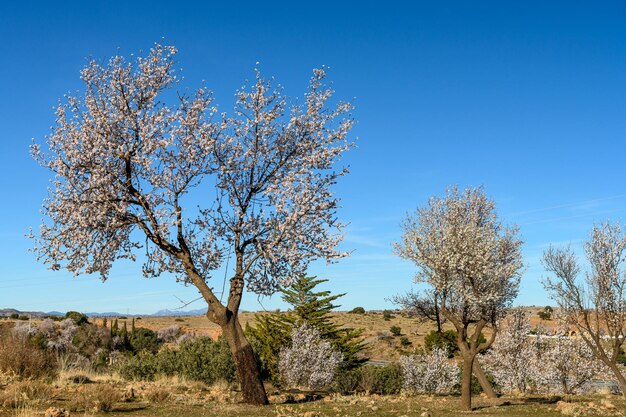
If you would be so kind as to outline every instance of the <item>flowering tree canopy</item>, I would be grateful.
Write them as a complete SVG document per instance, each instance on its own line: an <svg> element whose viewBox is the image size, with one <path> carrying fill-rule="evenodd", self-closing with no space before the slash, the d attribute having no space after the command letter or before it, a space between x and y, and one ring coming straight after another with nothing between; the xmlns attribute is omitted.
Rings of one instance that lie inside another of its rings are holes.
<svg viewBox="0 0 626 417"><path fill-rule="evenodd" d="M544 253L543 260L546 269L554 275L545 279L544 284L553 299L558 303L562 317L567 324L576 328L580 336L598 359L602 361L614 374L624 395L626 395L626 379L617 363L617 358L626 339L626 236L619 225L605 224L593 227L589 241L585 245L585 253L591 269L586 273L584 283L579 280L581 269L577 257L571 248L550 248Z"/></svg>
<svg viewBox="0 0 626 417"><path fill-rule="evenodd" d="M237 91L234 115L218 114L211 94L203 87L192 93L171 94L178 82L174 63L175 47L156 45L147 56L128 60L118 55L103 65L93 60L80 72L85 87L82 96L69 96L57 109L56 126L47 140L47 151L35 143L31 149L35 159L55 174L42 212L48 219L41 225L35 248L38 257L55 269L65 268L75 274L96 273L106 280L115 261L121 258L135 260L139 249L145 252L144 275L151 278L167 271L196 286L209 306L208 317L221 326L227 339L235 332L232 322L236 318L245 286L258 294L272 294L293 276L304 272L310 262L319 258L330 262L346 254L336 250L341 225L336 216L338 200L330 189L347 170L336 166L343 152L353 145L347 138L352 125L351 104L342 102L331 105L332 90L324 85L325 70L315 69L303 101L290 101L257 71L253 82ZM227 302L223 305L207 282L214 271L233 258ZM206 204L196 208L190 196L194 190ZM236 330L238 341L246 338Z"/></svg>
<svg viewBox="0 0 626 417"><path fill-rule="evenodd" d="M517 295L523 264L521 250L522 241L517 237L517 228L502 227L495 211L495 203L486 197L482 189L467 189L462 193L454 186L444 198L432 197L426 206L407 216L403 224L402 242L395 244L395 251L402 257L415 263L418 268L417 281L429 284L438 298L440 311L447 320L452 323L457 331L457 343L464 359L462 390L462 401L466 409L471 409L470 380L475 356L481 350L490 346L496 338L497 322ZM480 342L482 331L487 327L491 327L491 335L485 344Z"/></svg>

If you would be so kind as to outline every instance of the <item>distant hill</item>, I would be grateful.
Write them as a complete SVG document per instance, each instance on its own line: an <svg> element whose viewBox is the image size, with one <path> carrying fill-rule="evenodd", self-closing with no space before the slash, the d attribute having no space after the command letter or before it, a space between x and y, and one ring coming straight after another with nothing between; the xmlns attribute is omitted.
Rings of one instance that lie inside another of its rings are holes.
<svg viewBox="0 0 626 417"><path fill-rule="evenodd" d="M116 312L89 312L83 313L89 317L120 317L124 316L131 317L143 316L152 317L179 316L193 316L206 314L207 310L208 309L205 308L199 309L187 311L163 309L151 314L128 314ZM51 316L65 316L65 312L56 311L44 312L21 311L13 308L4 308L0 310L0 317L8 317L14 314L26 316L40 317Z"/></svg>

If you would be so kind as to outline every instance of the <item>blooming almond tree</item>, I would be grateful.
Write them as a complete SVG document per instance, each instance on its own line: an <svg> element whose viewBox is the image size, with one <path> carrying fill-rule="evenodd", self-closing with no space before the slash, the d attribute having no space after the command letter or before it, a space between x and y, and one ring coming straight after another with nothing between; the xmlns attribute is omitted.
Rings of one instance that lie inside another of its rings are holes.
<svg viewBox="0 0 626 417"><path fill-rule="evenodd" d="M531 326L529 314L521 310L514 310L507 318L498 338L486 354L480 356L480 360L484 363L486 368L494 377L496 383L503 391L508 393L515 392L524 394L529 391L536 391L545 383L544 372L545 360L542 359L541 351L542 341L535 337L531 337Z"/></svg>
<svg viewBox="0 0 626 417"><path fill-rule="evenodd" d="M438 294L441 313L457 330L457 343L463 359L461 398L464 409L471 410L471 377L475 358L479 351L488 348L496 338L498 321L517 295L523 262L521 252L522 241L517 237L517 229L502 226L496 214L494 202L487 198L482 189L468 189L461 193L456 187L449 190L444 198L432 197L424 208L420 208L404 220L402 241L395 245L395 251L402 257L412 261L419 267L416 281L427 283ZM489 327L491 331L489 339L481 344L480 336Z"/></svg>
<svg viewBox="0 0 626 417"><path fill-rule="evenodd" d="M457 364L448 362L448 353L445 349L435 348L429 353L424 353L413 355L405 355L400 358L400 362L403 378L403 385L405 390L411 393L427 393L446 394L450 393L457 387L459 380L459 368Z"/></svg>
<svg viewBox="0 0 626 417"><path fill-rule="evenodd" d="M305 323L293 327L291 333L291 346L280 349L278 365L280 376L289 387L302 387L308 389L320 389L326 387L332 380L343 358L341 353L333 349L331 343L322 339L319 331Z"/></svg>
<svg viewBox="0 0 626 417"><path fill-rule="evenodd" d="M232 352L245 403L266 404L267 399L253 351L245 337L237 316L245 288L258 294L270 294L289 283L291 277L304 272L310 262L320 258L330 262L345 255L335 249L341 238L336 213L338 202L330 187L348 171L336 165L343 152L353 145L346 139L352 124L350 103L329 104L333 91L324 85L325 70L315 70L308 90L301 102L290 102L257 73L252 83L238 90L234 115L218 114L210 93L202 87L192 94L174 93L178 82L174 66L175 47L156 45L147 56L128 60L118 55L104 65L92 60L80 73L85 86L82 96L69 96L57 109L56 127L47 139L47 151L35 144L31 154L55 175L43 211L46 218L36 239L36 254L54 269L65 268L75 274L96 273L106 280L115 261L122 258L134 260L141 252L145 277L155 277L167 271L183 282L195 286L208 305L207 318L220 326ZM231 275L221 299L209 282L213 272L223 265Z"/></svg>
<svg viewBox="0 0 626 417"><path fill-rule="evenodd" d="M543 260L546 269L553 274L555 278L546 278L544 285L560 308L560 313L568 325L573 326L595 356L609 368L619 383L622 393L626 396L626 378L617 362L618 356L626 338L626 236L620 226L607 223L592 228L590 240L585 244L585 253L591 269L585 275L585 281L578 280L581 270L577 257L571 248L550 248L544 253Z"/></svg>
<svg viewBox="0 0 626 417"><path fill-rule="evenodd" d="M596 358L593 352L581 338L569 336L567 331L562 329L554 337L546 338L544 350L541 360L544 367L545 380L558 382L562 394L584 394L595 377L608 375L610 371L601 361Z"/></svg>

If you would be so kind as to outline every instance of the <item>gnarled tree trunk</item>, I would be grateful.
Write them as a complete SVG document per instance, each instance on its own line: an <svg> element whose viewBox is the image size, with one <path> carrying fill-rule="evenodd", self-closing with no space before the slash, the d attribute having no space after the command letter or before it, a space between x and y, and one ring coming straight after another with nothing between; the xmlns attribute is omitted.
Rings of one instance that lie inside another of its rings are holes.
<svg viewBox="0 0 626 417"><path fill-rule="evenodd" d="M268 404L268 400L261 376L261 373L258 365L251 345L245 336L237 316L231 316L221 327L222 333L226 340L230 348L236 368L238 380L240 384L244 402L248 404L259 405L264 405Z"/></svg>
<svg viewBox="0 0 626 417"><path fill-rule="evenodd" d="M473 370L476 377L480 384L483 391L487 397L494 399L498 397L492 385L488 379L478 360L474 360Z"/></svg>
<svg viewBox="0 0 626 417"><path fill-rule="evenodd" d="M473 364L475 359L475 355L470 352L463 352L463 365L461 387L461 405L464 410L468 411L472 411L471 392L471 380L473 369Z"/></svg>

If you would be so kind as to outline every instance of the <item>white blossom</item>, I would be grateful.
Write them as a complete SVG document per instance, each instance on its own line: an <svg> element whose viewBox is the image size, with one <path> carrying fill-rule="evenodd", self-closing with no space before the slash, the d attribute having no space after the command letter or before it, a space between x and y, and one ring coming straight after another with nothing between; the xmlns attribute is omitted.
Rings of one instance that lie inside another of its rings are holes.
<svg viewBox="0 0 626 417"><path fill-rule="evenodd" d="M403 378L403 386L406 391L413 393L434 393L441 394L450 393L457 388L460 380L459 368L457 364L448 360L448 352L444 349L435 348L430 352L401 357L400 362Z"/></svg>
<svg viewBox="0 0 626 417"><path fill-rule="evenodd" d="M488 352L480 357L480 361L493 376L498 387L505 393L518 393L535 392L546 383L546 374L544 370L546 366L542 353L542 342L540 338L531 338L531 327L529 314L521 310L516 310L507 318L499 336Z"/></svg>
<svg viewBox="0 0 626 417"><path fill-rule="evenodd" d="M571 248L550 248L544 253L543 260L545 267L555 278L549 277L544 280L544 285L552 297L558 304L560 317L567 325L575 328L577 334L598 359L602 361L611 371L618 382L622 393L626 396L626 377L618 364L617 359L626 339L626 235L619 224L606 223L593 227L589 240L585 244L585 254L591 268L585 272L585 280L580 280L581 267L576 255Z"/></svg>
<svg viewBox="0 0 626 417"><path fill-rule="evenodd" d="M180 337L183 333L179 325L174 324L167 327L158 330L157 336L160 341L166 342L170 342L174 341Z"/></svg>
<svg viewBox="0 0 626 417"><path fill-rule="evenodd" d="M291 346L280 349L278 366L280 375L285 383L291 387L302 387L308 389L321 389L328 385L332 380L338 367L343 360L341 353L334 350L329 342L322 340L318 331L306 324L293 327L291 334Z"/></svg>

